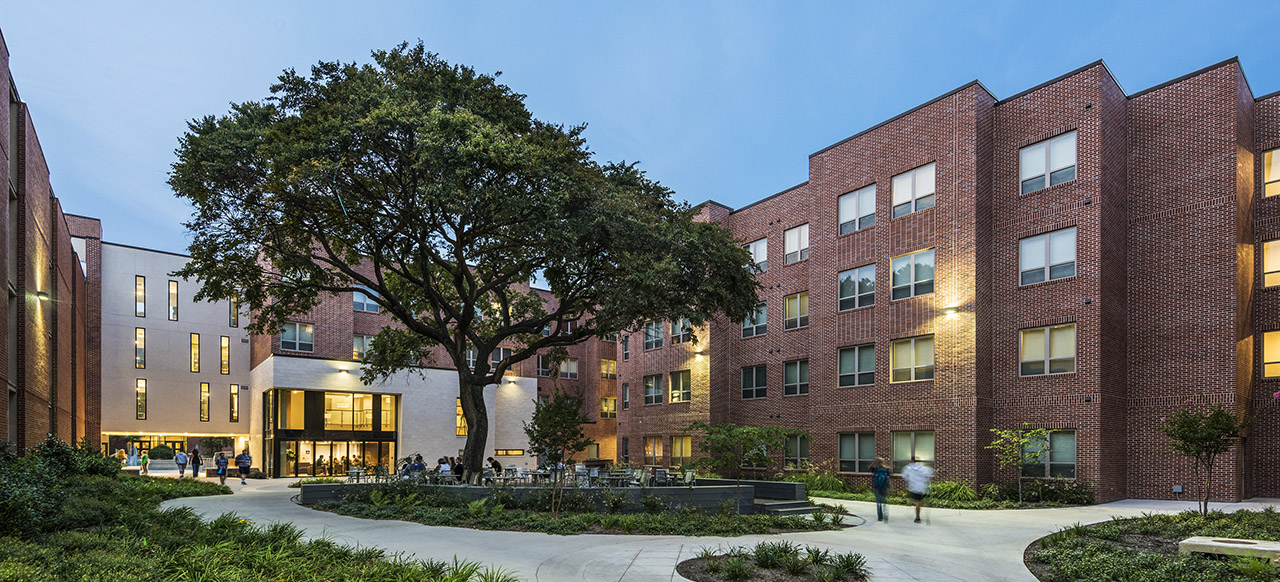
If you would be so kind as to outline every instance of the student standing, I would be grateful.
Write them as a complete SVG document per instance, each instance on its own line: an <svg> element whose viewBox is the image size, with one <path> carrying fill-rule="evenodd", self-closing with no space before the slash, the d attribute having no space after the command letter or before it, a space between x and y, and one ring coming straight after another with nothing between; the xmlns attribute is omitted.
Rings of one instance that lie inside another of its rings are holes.
<svg viewBox="0 0 1280 582"><path fill-rule="evenodd" d="M927 494L930 483L934 475L934 469L923 464L913 457L912 463L902 469L902 476L906 482L908 492L915 501L915 523L921 523L920 514L923 499Z"/></svg>
<svg viewBox="0 0 1280 582"><path fill-rule="evenodd" d="M875 498L877 515L877 521L887 521L887 501L890 479L890 467L888 462L882 457L877 457L873 462L871 467L872 475L872 490Z"/></svg>

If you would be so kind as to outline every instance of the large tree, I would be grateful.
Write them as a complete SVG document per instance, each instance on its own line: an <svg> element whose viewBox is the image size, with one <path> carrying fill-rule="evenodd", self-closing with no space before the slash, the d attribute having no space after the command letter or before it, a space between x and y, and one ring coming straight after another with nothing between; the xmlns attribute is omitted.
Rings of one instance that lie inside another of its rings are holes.
<svg viewBox="0 0 1280 582"><path fill-rule="evenodd" d="M670 190L647 178L634 164L596 162L582 137L585 126L564 126L536 120L525 107L523 95L468 67L447 64L420 44L373 52L371 64L318 63L307 76L286 69L265 100L233 104L229 113L192 120L180 143L169 181L177 196L193 204L191 259L178 275L200 279L199 299L236 298L253 312L252 333L277 333L285 322L312 309L326 295L364 289L396 323L379 332L361 378L368 384L442 352L458 373L460 399L469 430L464 457L465 469L478 475L482 468L489 422L482 391L516 363L543 351L639 326L643 321L687 317L696 326L718 315L742 320L757 303L752 260L728 232L718 224L694 220L698 210L673 200ZM554 298L548 302L527 284L540 274ZM500 345L513 351L491 363L491 355ZM468 349L476 354L474 369L465 365Z"/></svg>

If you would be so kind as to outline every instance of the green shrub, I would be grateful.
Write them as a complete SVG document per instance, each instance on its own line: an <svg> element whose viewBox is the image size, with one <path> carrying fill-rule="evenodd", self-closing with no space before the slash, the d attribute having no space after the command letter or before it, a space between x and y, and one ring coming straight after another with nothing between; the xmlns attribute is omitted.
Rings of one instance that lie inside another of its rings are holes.
<svg viewBox="0 0 1280 582"><path fill-rule="evenodd" d="M175 451L166 445L161 444L151 448L149 451L149 458L155 460L172 460L175 456Z"/></svg>
<svg viewBox="0 0 1280 582"><path fill-rule="evenodd" d="M642 491L640 504L646 513L651 514L658 514L662 512L667 508L667 504L665 500L649 491Z"/></svg>
<svg viewBox="0 0 1280 582"><path fill-rule="evenodd" d="M774 477L784 481L805 483L807 491L821 490L830 491L849 492L849 487L845 480L831 471L829 467L815 463L811 463L802 471L791 470L779 473Z"/></svg>
<svg viewBox="0 0 1280 582"><path fill-rule="evenodd" d="M865 557L857 553L850 552L835 555L832 559L831 564L831 568L838 576L842 576L859 579L869 576L870 572L866 565Z"/></svg>
<svg viewBox="0 0 1280 582"><path fill-rule="evenodd" d="M966 483L955 481L937 481L930 486L929 493L930 496L940 500L955 502L973 502L979 500L979 496L973 488Z"/></svg>
<svg viewBox="0 0 1280 582"><path fill-rule="evenodd" d="M288 485L289 488L299 488L303 485L308 484L329 484L342 483L344 479L332 477L317 477L302 479L293 482Z"/></svg>
<svg viewBox="0 0 1280 582"><path fill-rule="evenodd" d="M782 568L789 574L796 576L800 576L808 572L810 563L807 560L798 556L789 555L782 559Z"/></svg>
<svg viewBox="0 0 1280 582"><path fill-rule="evenodd" d="M740 557L732 557L724 561L722 565L722 575L728 580L736 582L747 580L755 574L755 566L751 563Z"/></svg>

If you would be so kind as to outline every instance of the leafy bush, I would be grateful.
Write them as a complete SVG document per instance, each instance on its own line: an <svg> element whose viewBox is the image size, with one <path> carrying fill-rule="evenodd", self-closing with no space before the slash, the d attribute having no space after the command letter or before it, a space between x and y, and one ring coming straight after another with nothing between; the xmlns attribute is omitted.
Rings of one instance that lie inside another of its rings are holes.
<svg viewBox="0 0 1280 582"><path fill-rule="evenodd" d="M740 557L732 557L724 561L721 568L723 576L727 579L731 581L739 582L747 579L754 575L755 571L755 566L751 563Z"/></svg>
<svg viewBox="0 0 1280 582"><path fill-rule="evenodd" d="M976 491L966 483L955 481L939 481L933 483L929 490L929 495L937 499L954 502L970 502L977 501L979 497Z"/></svg>
<svg viewBox="0 0 1280 582"><path fill-rule="evenodd" d="M866 566L866 562L865 557L857 553L850 552L835 555L832 560L832 570L839 576L845 576L853 578L864 578L870 575L870 571Z"/></svg>
<svg viewBox="0 0 1280 582"><path fill-rule="evenodd" d="M299 488L303 485L308 484L327 484L342 483L344 479L332 477L317 477L302 479L293 482L288 485L289 488Z"/></svg>
<svg viewBox="0 0 1280 582"><path fill-rule="evenodd" d="M149 451L149 458L155 460L172 460L175 456L175 451L166 445L163 444L153 447Z"/></svg>

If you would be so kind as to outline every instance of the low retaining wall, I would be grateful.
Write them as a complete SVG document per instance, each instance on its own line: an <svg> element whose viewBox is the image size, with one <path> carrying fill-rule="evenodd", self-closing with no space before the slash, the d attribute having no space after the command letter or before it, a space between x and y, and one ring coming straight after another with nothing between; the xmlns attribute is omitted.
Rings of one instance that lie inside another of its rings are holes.
<svg viewBox="0 0 1280 582"><path fill-rule="evenodd" d="M756 498L776 500L808 500L805 483L779 481L743 480L739 482L745 487L750 485L754 490L754 494ZM737 481L726 479L712 479L699 477L697 481L699 485L733 486Z"/></svg>
<svg viewBox="0 0 1280 582"><path fill-rule="evenodd" d="M743 481L743 487L718 485L689 487L619 488L598 488L594 487L566 488L565 495L571 495L577 492L584 494L597 511L606 511L603 500L604 494L624 494L628 501L621 513L639 513L644 511L641 501L644 494L648 493L663 499L669 509L684 507L695 507L707 513L717 513L725 499L732 503L736 496L742 513L754 513L754 488ZM469 501L490 497L495 491L504 491L522 500L527 497L549 489L545 487L508 487L499 489L461 485L421 485L423 490L441 490ZM371 484L304 484L301 488L300 504L310 505L323 501L336 500L352 491L375 486Z"/></svg>

